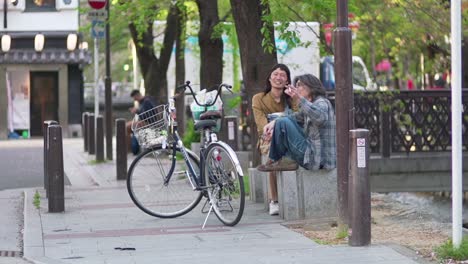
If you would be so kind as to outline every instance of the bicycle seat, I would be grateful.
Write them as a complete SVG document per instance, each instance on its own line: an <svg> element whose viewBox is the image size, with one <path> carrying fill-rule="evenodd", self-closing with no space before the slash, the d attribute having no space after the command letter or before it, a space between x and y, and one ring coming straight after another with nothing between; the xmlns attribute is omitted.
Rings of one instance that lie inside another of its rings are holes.
<svg viewBox="0 0 468 264"><path fill-rule="evenodd" d="M222 115L220 111L210 110L209 110L200 115L200 120L206 120L219 119L223 116Z"/></svg>
<svg viewBox="0 0 468 264"><path fill-rule="evenodd" d="M194 126L195 130L198 130L208 128L212 128L217 126L217 121L215 120L200 120L196 122Z"/></svg>

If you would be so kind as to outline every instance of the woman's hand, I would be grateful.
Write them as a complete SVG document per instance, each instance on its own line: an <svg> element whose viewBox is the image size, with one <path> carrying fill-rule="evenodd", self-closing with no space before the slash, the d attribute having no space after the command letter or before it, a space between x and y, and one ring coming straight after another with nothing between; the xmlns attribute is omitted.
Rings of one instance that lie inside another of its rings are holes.
<svg viewBox="0 0 468 264"><path fill-rule="evenodd" d="M273 121L272 121L266 125L265 126L263 130L263 136L262 136L264 140L270 141L272 137L274 129L275 121L274 119Z"/></svg>

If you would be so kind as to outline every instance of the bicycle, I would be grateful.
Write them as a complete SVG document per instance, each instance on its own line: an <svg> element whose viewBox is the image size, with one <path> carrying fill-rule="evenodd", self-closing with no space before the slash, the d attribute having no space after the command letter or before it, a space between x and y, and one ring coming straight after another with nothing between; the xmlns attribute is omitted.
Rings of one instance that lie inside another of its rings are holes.
<svg viewBox="0 0 468 264"><path fill-rule="evenodd" d="M245 194L242 169L235 153L229 145L217 139L215 128L221 116L220 111L206 111L200 115L200 120L195 123L195 128L202 131L202 141L199 156L185 148L177 130L175 119L174 97L170 99L168 105L161 105L143 113L135 115L132 125L132 129L140 144L145 150L136 157L129 168L127 180L127 188L131 198L138 208L150 215L161 218L172 218L184 215L194 209L200 202L203 196L207 199L202 209L202 213L208 213L202 227L204 227L211 212L214 211L218 219L227 226L234 226L241 220L245 204ZM189 88L196 104L206 109L216 103L222 88L231 89L230 85L224 84L218 85L216 97L213 102L202 104L198 101L189 80L183 85L177 87L175 91ZM209 205L208 212L205 206Z"/></svg>

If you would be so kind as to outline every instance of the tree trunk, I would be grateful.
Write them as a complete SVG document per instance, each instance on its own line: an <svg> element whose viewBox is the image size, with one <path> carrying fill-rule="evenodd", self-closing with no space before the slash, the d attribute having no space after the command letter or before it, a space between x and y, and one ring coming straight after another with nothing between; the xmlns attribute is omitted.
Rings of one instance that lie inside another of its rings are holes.
<svg viewBox="0 0 468 264"><path fill-rule="evenodd" d="M138 59L144 80L147 95L151 95L155 97L158 105L167 103L168 94L167 85L167 71L176 34L176 9L175 5L172 5L166 20L166 26L164 34L163 46L160 52L159 58L154 54L153 21L149 21L147 24L146 30L140 37L135 24L131 23L129 25L129 29L134 43L137 43L136 50Z"/></svg>
<svg viewBox="0 0 468 264"><path fill-rule="evenodd" d="M185 59L184 55L186 34L186 26L187 16L185 8L182 3L181 5L178 5L177 14L177 20L176 43L176 71L175 82L177 86L185 82ZM184 135L186 123L185 108L185 103L184 92L181 92L178 96L176 100L175 104L177 111L178 132L182 135Z"/></svg>
<svg viewBox="0 0 468 264"><path fill-rule="evenodd" d="M268 72L277 62L276 49L271 54L265 52L262 46L263 37L261 30L263 24L262 17L262 13L269 13L269 5L261 5L261 0L230 0L239 43L241 63L242 67L243 79L249 101L248 105L251 107L252 100L253 95L263 90L265 86L265 81L268 77ZM248 118L248 125L250 129L251 141L253 153L253 166L260 164L260 155L256 146L258 139L255 123L251 113ZM274 36L274 30L273 25L269 25L271 43L275 43Z"/></svg>
<svg viewBox="0 0 468 264"><path fill-rule="evenodd" d="M219 23L218 8L217 0L197 0L196 2L198 6L200 17L200 28L198 36L200 49L200 56L201 60L200 67L200 88L210 88L218 85L222 82L223 64L222 58L223 54L223 42L221 36L217 37L213 37L213 28Z"/></svg>

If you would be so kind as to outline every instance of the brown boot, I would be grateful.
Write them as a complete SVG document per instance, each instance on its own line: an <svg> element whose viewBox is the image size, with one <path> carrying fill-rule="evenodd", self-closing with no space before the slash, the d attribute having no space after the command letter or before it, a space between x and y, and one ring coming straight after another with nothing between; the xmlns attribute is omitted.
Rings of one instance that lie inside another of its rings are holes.
<svg viewBox="0 0 468 264"><path fill-rule="evenodd" d="M274 162L276 161L269 160L264 164L258 166L257 169L264 172L271 171L294 171L298 169L298 165L295 161L282 159L281 160Z"/></svg>

